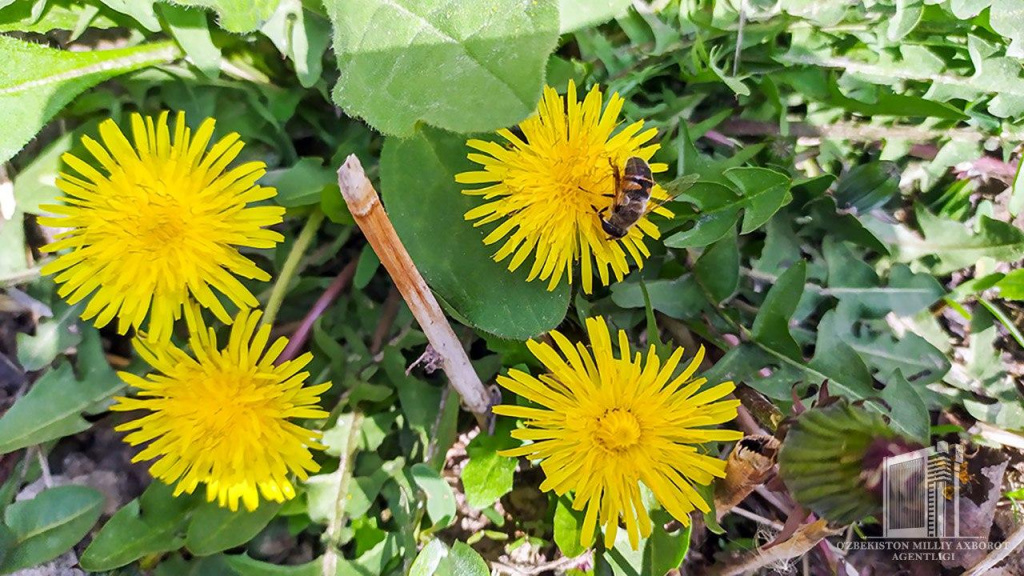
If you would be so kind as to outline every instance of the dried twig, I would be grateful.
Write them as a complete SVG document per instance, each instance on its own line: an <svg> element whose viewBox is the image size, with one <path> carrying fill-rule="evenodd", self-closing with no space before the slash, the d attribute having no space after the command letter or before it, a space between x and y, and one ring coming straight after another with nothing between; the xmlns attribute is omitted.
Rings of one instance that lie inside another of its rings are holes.
<svg viewBox="0 0 1024 576"><path fill-rule="evenodd" d="M982 576L998 564L1004 560L1019 547L1024 543L1024 524L1015 530L1006 540L1001 547L995 549L971 569L964 573L964 576Z"/></svg>
<svg viewBox="0 0 1024 576"><path fill-rule="evenodd" d="M353 217L393 280L433 348L441 355L443 367L450 383L460 395L467 409L475 415L483 428L489 428L491 399L471 364L467 355L437 302L396 233L381 204L377 193L368 179L357 157L351 154L338 171L339 187Z"/></svg>
<svg viewBox="0 0 1024 576"><path fill-rule="evenodd" d="M724 561L711 566L708 573L717 576L738 576L742 574L750 574L765 566L798 557L808 552L823 539L838 532L827 527L825 519L802 525L789 539L774 547L766 550L761 548L733 555Z"/></svg>

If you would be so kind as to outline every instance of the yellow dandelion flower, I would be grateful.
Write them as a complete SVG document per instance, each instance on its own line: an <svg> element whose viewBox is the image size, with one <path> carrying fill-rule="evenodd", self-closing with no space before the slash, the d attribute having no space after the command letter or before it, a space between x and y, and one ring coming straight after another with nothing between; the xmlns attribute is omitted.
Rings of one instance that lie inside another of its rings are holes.
<svg viewBox="0 0 1024 576"><path fill-rule="evenodd" d="M98 126L103 144L84 136L83 143L103 171L68 153L62 159L79 176L62 173L56 184L66 195L64 205L43 207L59 217L40 218L44 225L71 229L56 236L56 241L42 248L47 251L71 250L43 268L43 274L56 274L60 295L72 304L92 296L82 315L101 328L118 315L118 330L124 334L130 325L138 329L149 314L148 338L167 341L189 295L227 324L231 319L213 289L219 291L240 308L258 306L257 300L234 275L265 281L271 276L239 253L238 247L271 248L284 237L263 227L281 222L284 208L271 206L252 207L247 204L276 196L276 190L255 185L266 169L263 162L250 162L228 169L243 147L237 134L229 134L208 149L215 121L207 118L193 135L185 124L184 113L178 113L172 140L165 111L156 119L133 114L131 142L111 119Z"/></svg>
<svg viewBox="0 0 1024 576"><path fill-rule="evenodd" d="M592 293L594 268L604 286L610 283L610 274L620 281L629 270L628 255L639 268L650 253L644 242L645 237L660 238L659 230L646 214L620 240L612 239L602 229L599 211L612 207L615 187L613 163L621 173L628 158L638 157L648 162L660 145L647 143L656 135L656 129L643 130L644 121L635 122L615 133L624 99L613 93L602 111L603 95L596 85L579 103L574 82L570 82L565 100L552 88L547 86L536 114L519 124L525 139L504 128L497 132L508 144L472 139L466 145L482 153L469 153L468 158L484 169L457 174L456 181L463 184L488 184L483 188L462 191L466 194L481 196L486 202L464 214L476 226L500 222L482 241L488 245L505 240L493 257L496 262L510 258L508 270L517 270L532 252L534 256L528 279L548 280L548 290L555 290L564 275L572 284L574 262L580 261L583 292ZM659 203L669 198L661 186L654 186L649 207L654 213L670 218L673 214ZM668 169L663 162L649 165L654 174Z"/></svg>
<svg viewBox="0 0 1024 576"><path fill-rule="evenodd" d="M540 488L562 495L574 490L573 509L586 511L580 542L586 547L592 541L598 521L603 526L605 547L613 546L621 516L633 548L652 532L652 523L641 497L640 484L647 486L664 509L686 526L694 508L706 513L710 507L692 486L710 484L715 477L725 477L725 461L702 453L696 445L716 441L733 441L743 437L740 431L707 428L735 419L739 400L720 400L735 388L730 381L697 393L707 380L693 377L703 357L703 347L679 376L672 377L684 353L680 347L662 364L652 345L645 360L639 352L633 357L625 332L618 331L619 358L615 354L606 321L599 317L585 321L591 344L590 351L581 343L574 345L558 331L549 333L557 347L529 340L528 347L550 372L537 377L515 369L497 379L501 386L540 405L541 408L505 405L494 407L494 413L525 419L526 427L513 431L513 437L531 442L519 448L503 451L502 455L540 460L546 478Z"/></svg>
<svg viewBox="0 0 1024 576"><path fill-rule="evenodd" d="M124 440L133 446L150 442L132 461L156 460L149 469L153 476L169 484L177 483L175 494L192 493L199 483L205 483L207 500L237 511L239 498L250 511L257 507L260 493L267 500L281 502L296 495L288 475L293 474L302 480L319 469L309 450L322 448L319 432L308 430L288 420L296 418L315 419L329 416L317 406L320 396L331 384L302 387L309 374L300 370L313 358L310 354L274 365L288 341L281 337L267 349L271 326L259 326L261 312L242 310L234 320L226 347L219 350L214 330L204 325L198 306L185 307L185 316L189 327L192 356L170 344L154 347L139 339L134 342L137 351L158 373L140 377L121 371L121 379L139 390L137 398L118 397L112 411L146 410L149 414L116 427L117 431L131 431Z"/></svg>

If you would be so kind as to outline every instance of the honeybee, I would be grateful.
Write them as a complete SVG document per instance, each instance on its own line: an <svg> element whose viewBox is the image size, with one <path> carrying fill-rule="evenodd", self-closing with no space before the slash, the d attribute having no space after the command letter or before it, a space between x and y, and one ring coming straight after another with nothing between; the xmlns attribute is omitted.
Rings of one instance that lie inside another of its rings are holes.
<svg viewBox="0 0 1024 576"><path fill-rule="evenodd" d="M663 186L670 196L652 204L651 199L654 182L651 169L647 162L638 157L629 157L622 173L612 159L608 159L612 169L615 188L614 194L604 194L613 198L611 206L600 209L592 206L600 221L603 231L608 234L609 238L615 240L625 237L630 229L645 215L662 204L675 198L696 183L699 177L695 174L681 176ZM611 214L608 218L604 216L610 209Z"/></svg>
<svg viewBox="0 0 1024 576"><path fill-rule="evenodd" d="M611 206L596 210L603 230L612 239L619 239L624 237L632 227L647 213L654 183L650 166L640 157L629 157L626 162L624 171L620 172L618 166L609 159L613 172L615 190ZM610 209L610 217L603 217Z"/></svg>

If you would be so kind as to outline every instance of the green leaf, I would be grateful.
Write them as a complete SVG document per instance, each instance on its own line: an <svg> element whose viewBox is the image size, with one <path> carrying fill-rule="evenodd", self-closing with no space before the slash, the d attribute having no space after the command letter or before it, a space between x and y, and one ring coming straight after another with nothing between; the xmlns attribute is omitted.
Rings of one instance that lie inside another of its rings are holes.
<svg viewBox="0 0 1024 576"><path fill-rule="evenodd" d="M918 24L921 20L924 11L924 7L921 0L896 0L896 12L893 18L889 20L886 36L890 42L898 42L910 33Z"/></svg>
<svg viewBox="0 0 1024 576"><path fill-rule="evenodd" d="M93 539L81 558L82 567L91 572L101 572L127 565L145 556L158 554L179 549L186 543L183 535L188 519L188 514L200 501L198 496L184 494L179 497L173 497L173 487L155 479L139 498L133 500L116 512Z"/></svg>
<svg viewBox="0 0 1024 576"><path fill-rule="evenodd" d="M334 27L334 47L341 74L331 96L350 115L358 117L387 135L413 136L416 123L422 121L455 132L489 131L517 123L535 110L543 86L545 66L559 36L558 0L481 0L468 5L440 0L395 0L385 3L374 0L326 0L325 7ZM481 105L481 95L486 95L486 105Z"/></svg>
<svg viewBox="0 0 1024 576"><path fill-rule="evenodd" d="M0 11L0 32L22 32L45 33L55 30L77 31L83 27L82 19L88 18L89 28L106 29L124 26L123 22L114 21L112 14L102 10L97 6L86 6L84 10L82 5L68 0L62 1L52 0L45 2L2 0L0 4L4 6ZM70 37L75 40L75 34Z"/></svg>
<svg viewBox="0 0 1024 576"><path fill-rule="evenodd" d="M188 6L197 6L212 9L218 13L218 24L227 31L240 34L255 30L271 17L280 0L174 0L175 3Z"/></svg>
<svg viewBox="0 0 1024 576"><path fill-rule="evenodd" d="M515 459L498 455L498 451L513 448L518 444L509 435L512 424L510 418L499 421L493 436L482 432L472 439L466 448L469 459L464 468L461 477L467 503L473 508L482 509L490 506L497 500L512 490L514 473L517 463Z"/></svg>
<svg viewBox="0 0 1024 576"><path fill-rule="evenodd" d="M393 564L395 560L401 558L399 547L398 538L395 532L388 532L385 538L375 546L354 560L341 559L337 560L337 569L336 574L340 576L355 575L379 575L387 574L388 566Z"/></svg>
<svg viewBox="0 0 1024 576"><path fill-rule="evenodd" d="M475 199L461 193L454 181L455 174L474 169L466 157L467 149L463 138L426 127L407 140L387 139L381 157L381 185L388 213L400 237L423 276L442 301L449 306L469 325L504 338L522 340L550 330L562 322L568 306L569 288L565 283L550 293L543 282L526 282L528 267L522 267L514 273L508 271L505 264L492 261L493 247L485 246L482 241L486 232L465 221L463 215L474 206Z"/></svg>
<svg viewBox="0 0 1024 576"><path fill-rule="evenodd" d="M186 532L185 545L192 554L199 556L207 556L246 543L260 532L274 518L281 507L281 503L261 501L258 508L251 512L243 508L235 512L222 508L215 502L207 502L200 505L193 513Z"/></svg>
<svg viewBox="0 0 1024 576"><path fill-rule="evenodd" d="M731 232L707 249L700 257L695 264L694 273L701 284L709 293L715 304L720 304L734 294L739 284L739 278L740 258L736 235Z"/></svg>
<svg viewBox="0 0 1024 576"><path fill-rule="evenodd" d="M900 169L894 162L880 161L861 164L853 167L839 179L834 195L838 206L842 209L853 209L859 213L865 213L884 204L899 194Z"/></svg>
<svg viewBox="0 0 1024 576"><path fill-rule="evenodd" d="M602 558L606 561L614 576L645 576L649 573L644 571L644 546L647 542L642 540L638 549L633 549L626 530L620 529L617 533L613 548L605 549L605 553ZM607 573L599 568L597 573Z"/></svg>
<svg viewBox="0 0 1024 576"><path fill-rule="evenodd" d="M379 268L381 263L379 258L370 245L366 245L360 254L352 282L355 288L361 290L367 286Z"/></svg>
<svg viewBox="0 0 1024 576"><path fill-rule="evenodd" d="M989 22L993 30L1011 41L1006 50L1006 56L1013 58L1024 58L1024 5L1018 2L993 1L990 7L990 15Z"/></svg>
<svg viewBox="0 0 1024 576"><path fill-rule="evenodd" d="M435 576L438 572L443 561L447 558L449 551L448 547L440 539L432 539L421 550L414 561L409 572L409 576Z"/></svg>
<svg viewBox="0 0 1024 576"><path fill-rule="evenodd" d="M480 555L472 548L463 542L457 541L451 548L446 561L448 565L447 570L447 574L451 576L488 576L490 571L486 563Z"/></svg>
<svg viewBox="0 0 1024 576"><path fill-rule="evenodd" d="M790 179L784 174L766 168L734 167L725 171L724 176L732 187L720 183L703 180L696 183L687 191L679 196L677 200L693 203L697 209L695 218L685 224L693 226L666 238L666 246L677 248L687 248L705 246L722 238L732 229L743 213L741 233L746 234L764 225L791 197L789 193Z"/></svg>
<svg viewBox="0 0 1024 576"><path fill-rule="evenodd" d="M890 427L904 435L925 445L929 445L930 425L930 419L928 410L923 400L913 384L908 381L898 369L887 378L886 386L878 396L889 405Z"/></svg>
<svg viewBox="0 0 1024 576"><path fill-rule="evenodd" d="M73 306L69 306L62 301L57 301L54 306L54 316L39 323L34 334L18 333L16 337L18 361L26 371L37 371L49 365L58 355L79 343L82 337L77 324L78 317L85 305L81 302Z"/></svg>
<svg viewBox="0 0 1024 576"><path fill-rule="evenodd" d="M790 201L789 192L791 181L787 175L771 169L755 167L736 167L725 171L724 175L736 186L744 200L743 208L744 212L740 234L747 234L763 226L782 206Z"/></svg>
<svg viewBox="0 0 1024 576"><path fill-rule="evenodd" d="M1011 188L1011 194L1008 206L1008 210L1011 216L1016 217L1024 212L1024 178L1022 178L1022 166L1024 166L1024 162L1019 162Z"/></svg>
<svg viewBox="0 0 1024 576"><path fill-rule="evenodd" d="M820 229L833 236L838 240L844 240L865 247L882 254L888 254L889 250L854 214L839 210L836 203L836 199L830 196L823 196L808 203L804 210L810 213L812 222Z"/></svg>
<svg viewBox="0 0 1024 576"><path fill-rule="evenodd" d="M584 546L581 542L582 529L585 515L585 510L575 511L571 505L572 501L569 496L564 495L557 498L553 523L553 539L564 557L576 557L584 553L589 546Z"/></svg>
<svg viewBox="0 0 1024 576"><path fill-rule="evenodd" d="M312 205L321 202L322 194L326 187L336 183L336 174L332 169L323 166L323 159L315 157L302 157L293 165L286 168L269 171L263 178L261 184L265 186L277 188L277 194L274 199L279 205L287 207L296 207Z"/></svg>
<svg viewBox="0 0 1024 576"><path fill-rule="evenodd" d="M455 496L450 485L435 471L425 464L417 463L411 467L410 472L415 483L424 493L426 497L426 505L427 513L435 528L444 528L450 526L455 520L456 511Z"/></svg>
<svg viewBox="0 0 1024 576"><path fill-rule="evenodd" d="M706 300L692 274L684 274L674 279L662 279L645 282L652 308L670 317L678 319L691 319L699 316L706 305ZM636 281L626 280L612 285L612 303L622 308L644 308L645 305L640 283Z"/></svg>
<svg viewBox="0 0 1024 576"><path fill-rule="evenodd" d="M910 316L930 306L945 294L944 289L932 275L924 273L913 273L906 265L895 265L891 271L888 286L880 286L880 280L872 268L842 243L834 241L831 236L825 238L823 250L829 268L828 285L828 294L859 307L872 317L881 317L891 312L901 316Z"/></svg>
<svg viewBox="0 0 1024 576"><path fill-rule="evenodd" d="M322 558L304 564L292 565L276 565L254 559L246 555L225 556L226 564L239 576L322 576Z"/></svg>
<svg viewBox="0 0 1024 576"><path fill-rule="evenodd" d="M828 380L831 391L853 400L866 398L874 395L871 375L862 359L852 348L836 335L837 330L832 324L837 319L835 310L830 310L823 315L818 327L818 336L813 357L807 366L808 378L816 384ZM878 405L871 405L877 410Z"/></svg>
<svg viewBox="0 0 1024 576"><path fill-rule="evenodd" d="M909 331L897 340L883 320L881 330L871 331L871 323L866 323L858 330L854 330L855 320L849 316L857 313L842 303L835 310L839 317L832 327L839 331L838 336L854 350L870 368L883 375L899 371L916 385L925 385L940 381L950 368L950 363L944 354L923 338Z"/></svg>
<svg viewBox="0 0 1024 576"><path fill-rule="evenodd" d="M329 45L331 29L330 24L325 18L303 7L301 0L282 0L276 11L261 29L262 33L271 39L280 52L292 61L300 84L305 88L312 88L321 77L323 57Z"/></svg>
<svg viewBox="0 0 1024 576"><path fill-rule="evenodd" d="M625 13L631 5L631 0L559 0L560 28L561 33L573 32L581 29L600 24Z"/></svg>
<svg viewBox="0 0 1024 576"><path fill-rule="evenodd" d="M0 572L8 573L31 567L53 559L68 551L86 535L100 517L105 497L93 488L69 485L52 488L42 491L34 499L15 502L7 507L4 514L4 521L14 538L12 547L0 565Z"/></svg>
<svg viewBox="0 0 1024 576"><path fill-rule="evenodd" d="M154 12L154 6L155 0L99 0L106 6L115 11L129 16L151 32L156 32L160 30L160 26L158 21Z"/></svg>
<svg viewBox="0 0 1024 576"><path fill-rule="evenodd" d="M789 323L803 294L806 277L806 264L802 260L787 269L778 279L769 291L755 319L751 333L752 339L781 353L791 360L802 363L803 359L801 351L789 330Z"/></svg>
<svg viewBox="0 0 1024 576"><path fill-rule="evenodd" d="M70 365L66 362L60 363L37 380L27 394L16 402L0 419L0 454L59 438L88 429L90 425L80 415L105 408L102 403L125 386L107 363L97 331L91 327L83 327L83 338L78 350L78 372L81 379L76 379Z"/></svg>
<svg viewBox="0 0 1024 576"><path fill-rule="evenodd" d="M665 531L663 527L665 523L657 520L652 534L647 540L644 546L643 567L643 574L660 575L666 574L671 570L679 568L683 562L689 549L692 525L677 530L671 533ZM658 517L664 513L654 512Z"/></svg>
<svg viewBox="0 0 1024 576"><path fill-rule="evenodd" d="M53 204L62 193L56 186L55 182L58 174L63 168L62 154L71 150L75 135L71 132L67 132L51 143L41 152L32 159L29 164L19 171L14 181L14 194L18 209L31 214L38 214L42 213L40 206L44 204Z"/></svg>
<svg viewBox="0 0 1024 576"><path fill-rule="evenodd" d="M220 75L221 51L213 42L209 28L207 14L204 10L190 9L172 4L162 3L159 6L160 15L166 20L170 34L178 43L195 66L208 78L216 78Z"/></svg>
<svg viewBox="0 0 1024 576"><path fill-rule="evenodd" d="M98 83L121 74L154 65L169 62L178 57L179 51L172 43L163 42L113 50L97 50L74 52L58 50L0 35L0 60L5 63L0 69L0 125L4 126L3 134L0 138L0 162L5 162L11 158L58 112L75 97Z"/></svg>
<svg viewBox="0 0 1024 576"><path fill-rule="evenodd" d="M995 284L1001 298L1012 300L1024 300L1024 268L1011 271Z"/></svg>
<svg viewBox="0 0 1024 576"><path fill-rule="evenodd" d="M898 259L908 262L928 257L934 258L938 262L931 268L935 274L945 274L974 265L982 258L992 258L999 261L1010 262L1018 260L1024 252L1024 231L1009 223L993 219L983 215L979 219L976 233L972 232L963 224L957 221L940 219L923 208L919 208L916 215L924 238L902 237L898 244Z"/></svg>

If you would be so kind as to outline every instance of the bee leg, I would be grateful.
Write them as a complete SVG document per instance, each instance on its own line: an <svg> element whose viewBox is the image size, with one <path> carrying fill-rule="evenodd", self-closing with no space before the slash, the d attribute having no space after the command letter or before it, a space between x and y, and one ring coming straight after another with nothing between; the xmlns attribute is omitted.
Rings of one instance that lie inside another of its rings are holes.
<svg viewBox="0 0 1024 576"><path fill-rule="evenodd" d="M599 209L595 206L591 205L592 208L598 216L603 218L604 214L606 213L608 209L607 207Z"/></svg>
<svg viewBox="0 0 1024 576"><path fill-rule="evenodd" d="M616 163L610 158L608 158L609 165L611 166L613 173L614 180L617 184L621 179L621 175L618 167Z"/></svg>

